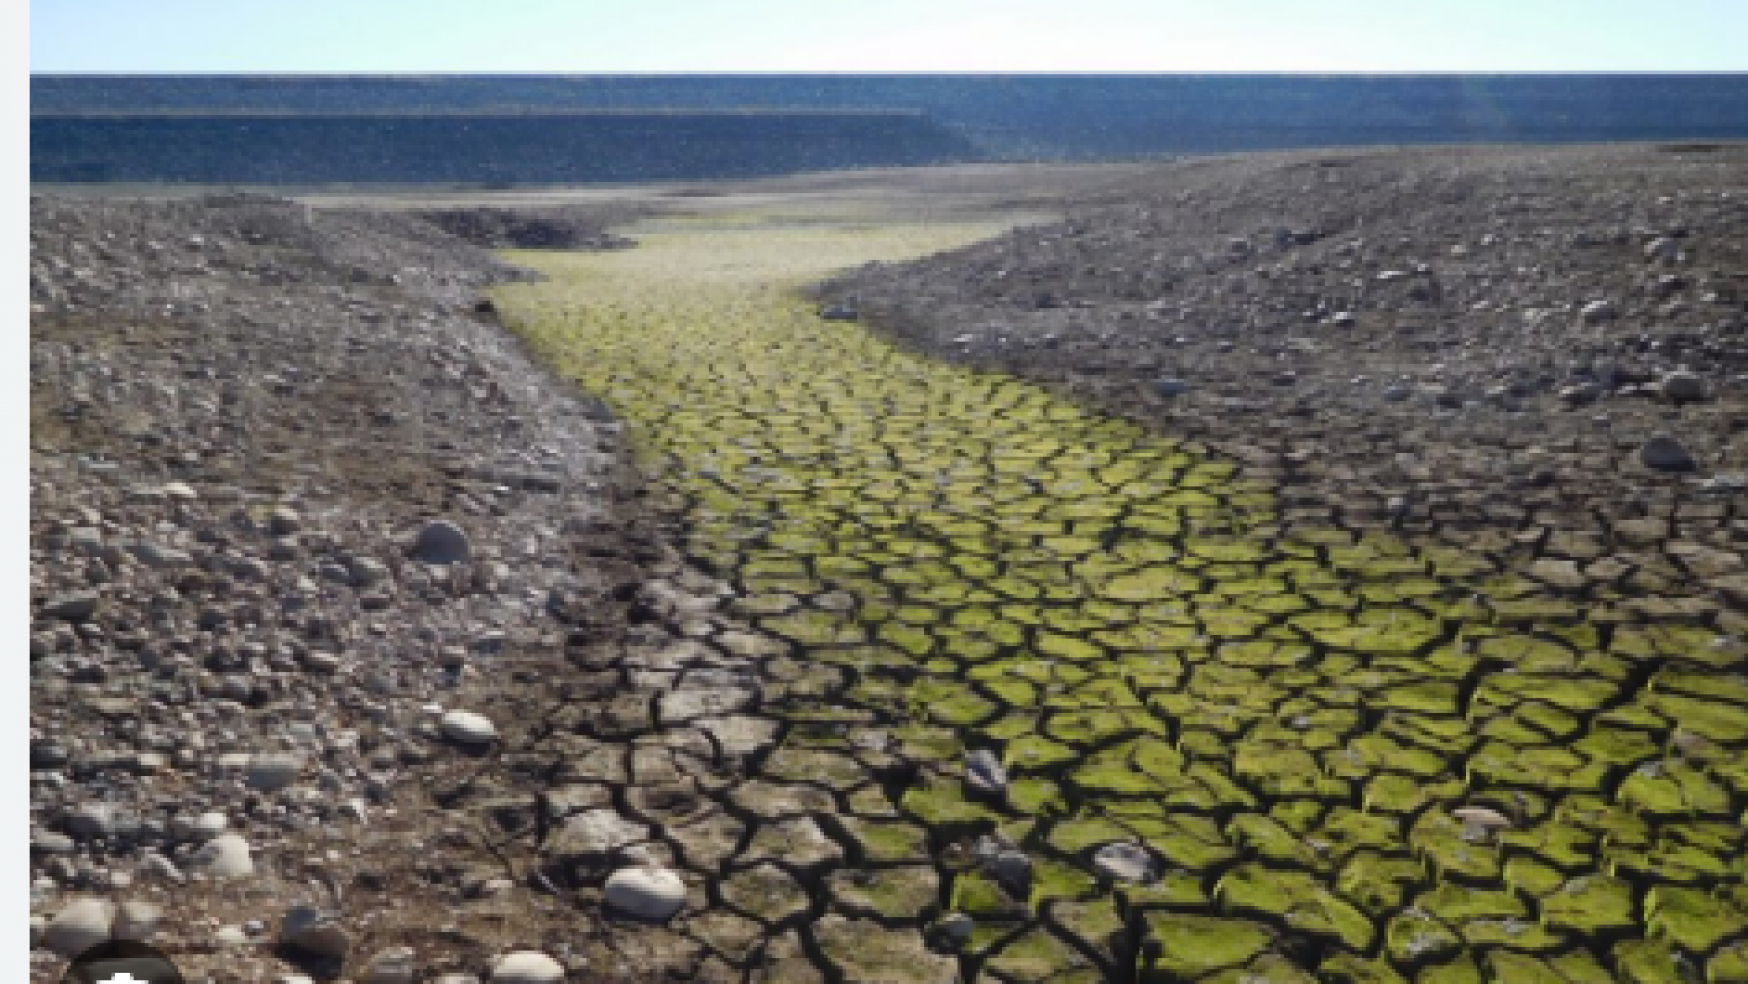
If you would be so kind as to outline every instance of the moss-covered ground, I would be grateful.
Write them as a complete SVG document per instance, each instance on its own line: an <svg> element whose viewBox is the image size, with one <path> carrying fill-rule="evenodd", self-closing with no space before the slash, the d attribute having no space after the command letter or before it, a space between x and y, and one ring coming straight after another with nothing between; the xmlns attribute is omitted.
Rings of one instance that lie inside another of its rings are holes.
<svg viewBox="0 0 1748 984"><path fill-rule="evenodd" d="M831 790L853 815L821 824L848 851L816 872L813 910L792 886L772 924L830 910L813 946L846 974L912 959L906 946L858 948L856 925L917 929L955 907L974 919L959 972L982 979L1745 981L1748 690L1741 651L1701 626L1622 619L1609 596L1573 603L1522 579L1478 575L1471 559L1368 531L1284 527L1271 494L1204 449L1071 405L1024 381L934 362L891 346L857 324L823 321L796 289L838 268L944 250L996 231L977 225L774 226L720 222L645 233L633 251L512 254L551 279L498 291L504 316L552 366L605 400L631 431L658 500L690 556L738 589L737 609L793 675L828 667L772 710L788 717L781 778ZM953 852L997 832L1033 860L1031 890L1016 893ZM1148 885L1115 884L1095 873L1094 853L1116 840L1144 846L1161 874ZM1011 776L1005 797L979 797L963 782L962 755L993 749ZM730 902L754 889L755 868L721 885Z"/></svg>

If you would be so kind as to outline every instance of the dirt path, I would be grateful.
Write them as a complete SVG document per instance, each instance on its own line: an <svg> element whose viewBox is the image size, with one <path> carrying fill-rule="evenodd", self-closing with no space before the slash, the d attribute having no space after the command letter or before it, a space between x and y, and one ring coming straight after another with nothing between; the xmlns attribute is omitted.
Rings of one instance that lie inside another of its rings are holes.
<svg viewBox="0 0 1748 984"><path fill-rule="evenodd" d="M1664 980L1682 965L1727 980L1743 968L1748 905L1742 866L1748 691L1719 671L1741 664L1736 645L1678 617L1624 612L1622 593L1573 600L1556 586L1445 548L1370 533L1283 523L1270 492L1193 446L1061 402L1028 383L941 364L892 348L856 326L820 320L792 288L836 268L948 247L991 231L973 226L762 227L758 216L717 216L705 227L636 234L643 248L619 254L516 254L553 280L501 289L498 305L535 347L623 416L692 559L732 588L726 609L694 621L687 653L635 656L617 672L667 682L639 742L699 742L695 768L676 752L651 785L632 779L630 800L684 781L703 820L663 827L662 840L691 887L687 908L667 930L696 947L694 968L765 979L948 980L953 952L966 980L1181 979Z"/></svg>

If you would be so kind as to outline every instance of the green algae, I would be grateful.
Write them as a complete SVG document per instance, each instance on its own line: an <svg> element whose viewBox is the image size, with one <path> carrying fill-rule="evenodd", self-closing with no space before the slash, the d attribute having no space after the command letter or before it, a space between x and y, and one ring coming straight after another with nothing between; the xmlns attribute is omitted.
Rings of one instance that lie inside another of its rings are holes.
<svg viewBox="0 0 1748 984"><path fill-rule="evenodd" d="M604 398L623 422L686 552L737 588L732 610L754 627L733 645L782 673L784 699L771 711L810 747L790 743L760 765L767 776L829 790L855 814L832 821L849 857L827 876L834 913L913 923L933 916L940 889L981 916L964 964L1010 980L1099 978L1088 956L1152 979L1307 980L1275 938L1311 937L1336 950L1314 970L1321 980L1595 979L1598 953L1625 979L1670 963L1669 940L1723 980L1738 971L1728 940L1741 931L1742 799L1748 792L1748 692L1738 656L1703 626L1643 623L1550 593L1488 556L1344 529L1284 528L1269 490L1192 445L1084 410L1019 380L924 360L852 325L822 322L792 288L839 267L947 248L993 232L993 226L770 227L754 221L650 232L639 249L608 254L515 254L553 279L499 290L498 307L544 359ZM930 848L1001 829L1034 860L1032 895L1018 900L975 872L930 883ZM814 903L765 865L724 874L722 898L759 921L790 921ZM1141 842L1171 869L1152 885L1104 885L1091 877L1091 854L1111 841ZM878 723L917 772L895 790L871 782L875 760L825 736ZM842 974L878 971L911 946L883 928L883 954L850 951L852 920L815 935ZM973 746L995 749L1013 777L1003 798L974 797L959 779L962 755ZM1451 817L1461 805L1499 808L1514 828L1482 837ZM1121 949L1131 930L1144 941L1139 959ZM825 810L797 792L796 812Z"/></svg>

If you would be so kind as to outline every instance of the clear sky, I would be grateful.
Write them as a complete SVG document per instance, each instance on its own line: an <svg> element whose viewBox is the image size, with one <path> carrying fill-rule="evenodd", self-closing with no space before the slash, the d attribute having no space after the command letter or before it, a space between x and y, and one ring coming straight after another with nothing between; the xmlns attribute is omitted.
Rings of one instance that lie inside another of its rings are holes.
<svg viewBox="0 0 1748 984"><path fill-rule="evenodd" d="M1331 72L1502 71L1748 71L1748 0L409 0L34 0L30 5L30 67L33 72L513 72L551 73L976 71L1292 71Z"/></svg>

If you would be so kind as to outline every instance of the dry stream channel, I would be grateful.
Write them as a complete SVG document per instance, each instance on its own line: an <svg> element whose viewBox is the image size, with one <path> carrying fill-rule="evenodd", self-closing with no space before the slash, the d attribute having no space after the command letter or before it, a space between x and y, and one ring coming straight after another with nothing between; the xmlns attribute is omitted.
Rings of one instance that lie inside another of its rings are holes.
<svg viewBox="0 0 1748 984"><path fill-rule="evenodd" d="M725 843L698 852L682 826L665 834L693 890L684 914L718 964L766 978L866 980L1573 981L1748 980L1748 903L1743 846L1748 784L1748 689L1737 645L1699 627L1614 617L1606 598L1578 603L1461 555L1370 532L1282 529L1272 494L1203 449L1072 405L1027 382L927 360L850 323L823 321L797 288L840 268L955 247L998 231L994 224L770 223L753 214L637 230L638 248L613 253L513 253L551 280L501 289L498 307L549 363L607 402L632 434L659 505L697 565L735 588L729 609L744 631L697 626L693 661L664 671L719 673L723 701L694 723L728 746L756 720L737 777L699 779L734 810ZM710 935L712 918L742 926L733 947Z"/></svg>

